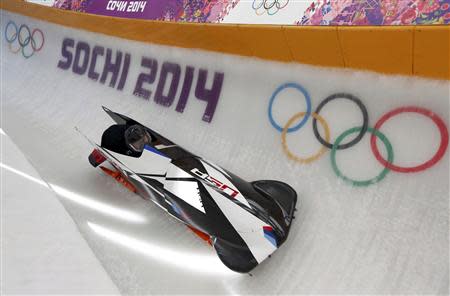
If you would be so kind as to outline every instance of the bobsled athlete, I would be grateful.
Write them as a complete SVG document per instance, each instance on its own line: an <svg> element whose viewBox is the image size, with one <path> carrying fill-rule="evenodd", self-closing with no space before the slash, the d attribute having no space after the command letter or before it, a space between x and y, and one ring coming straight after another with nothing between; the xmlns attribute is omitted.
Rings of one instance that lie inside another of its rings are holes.
<svg viewBox="0 0 450 296"><path fill-rule="evenodd" d="M222 262L230 269L239 272L249 272L273 253L286 241L293 221L297 202L297 192L287 184L276 180L260 180L248 182L226 170L184 149L155 131L122 114L103 108L116 123L104 131L100 145L93 144L95 149L89 156L89 161L94 168L106 161L100 168L130 190L155 203L170 215L183 223L191 230L214 248Z"/></svg>
<svg viewBox="0 0 450 296"><path fill-rule="evenodd" d="M146 145L151 143L151 136L147 130L142 126L138 124L136 124L127 128L124 135L126 144L129 149L136 153L142 154L143 151L145 146Z"/></svg>
<svg viewBox="0 0 450 296"><path fill-rule="evenodd" d="M145 146L151 144L152 138L150 134L146 129L146 128L139 124L128 125L126 124L116 124L111 126L105 130L102 136L101 145L103 147L107 147L111 150L126 155L133 157L139 157L141 156Z"/></svg>

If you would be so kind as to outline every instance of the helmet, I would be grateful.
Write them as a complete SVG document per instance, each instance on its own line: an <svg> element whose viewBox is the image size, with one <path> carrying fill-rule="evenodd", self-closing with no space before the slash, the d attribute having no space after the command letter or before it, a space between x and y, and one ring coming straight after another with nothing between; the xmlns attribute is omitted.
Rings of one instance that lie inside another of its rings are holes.
<svg viewBox="0 0 450 296"><path fill-rule="evenodd" d="M125 134L125 140L126 144L132 151L140 153L144 150L144 146L149 143L151 142L151 137L144 127L138 124L135 124L126 129Z"/></svg>

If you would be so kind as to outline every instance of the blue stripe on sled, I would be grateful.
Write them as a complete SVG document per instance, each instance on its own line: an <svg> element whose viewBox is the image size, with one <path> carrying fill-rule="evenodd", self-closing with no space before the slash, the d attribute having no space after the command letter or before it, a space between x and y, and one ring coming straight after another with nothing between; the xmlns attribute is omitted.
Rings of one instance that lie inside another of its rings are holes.
<svg viewBox="0 0 450 296"><path fill-rule="evenodd" d="M144 148L146 150L162 156L168 158L169 158L169 157L157 149L151 146L145 145Z"/></svg>
<svg viewBox="0 0 450 296"><path fill-rule="evenodd" d="M273 230L267 230L265 229L263 230L265 238L270 242L276 247L278 247L277 244L276 238L274 232L273 234Z"/></svg>
<svg viewBox="0 0 450 296"><path fill-rule="evenodd" d="M265 238L270 242L276 247L277 247L277 243L275 238L269 235L265 234Z"/></svg>

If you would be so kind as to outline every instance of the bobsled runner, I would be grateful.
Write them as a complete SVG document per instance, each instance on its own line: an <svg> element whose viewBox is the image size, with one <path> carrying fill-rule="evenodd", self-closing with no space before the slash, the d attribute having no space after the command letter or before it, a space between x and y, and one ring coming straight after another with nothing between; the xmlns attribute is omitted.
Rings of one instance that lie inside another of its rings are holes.
<svg viewBox="0 0 450 296"><path fill-rule="evenodd" d="M248 182L226 170L206 160L191 153L154 131L132 119L103 107L104 111L116 122L103 132L100 146L93 143L95 148L88 158L90 163L95 167L100 166L103 171L117 180L130 190L155 203L169 214L188 226L193 232L206 241L214 248L223 264L235 272L248 272L268 257L285 242L288 236L297 202L297 194L290 186L280 181L264 180Z"/></svg>

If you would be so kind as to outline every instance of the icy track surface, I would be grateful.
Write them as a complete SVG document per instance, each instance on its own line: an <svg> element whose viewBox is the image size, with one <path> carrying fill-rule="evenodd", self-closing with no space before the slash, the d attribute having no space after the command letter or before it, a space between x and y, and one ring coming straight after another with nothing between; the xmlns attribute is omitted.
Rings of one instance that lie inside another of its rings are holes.
<svg viewBox="0 0 450 296"><path fill-rule="evenodd" d="M306 165L288 157L283 149L281 133L270 122L268 112L271 96L286 82L301 85L311 99L311 111L315 111L321 102L331 94L344 93L358 97L367 110L368 125L371 129L385 113L403 106L415 106L429 110L428 116L442 118L441 130L449 127L449 82L435 81L278 63L139 43L61 27L1 11L2 127L29 159L45 181L58 186L60 200L121 292L127 294L160 293L192 294L333 293L381 294L386 293L447 294L449 286L449 159L447 149L432 167L415 173L404 173L386 170L386 175L361 186L352 186L334 173L329 149ZM183 226L166 215L157 207L130 193L109 177L89 165L87 159L92 147L73 129L77 127L98 143L102 133L113 121L101 110L102 105L136 119L197 154L213 161L247 180L276 179L289 183L297 190L301 205L287 242L270 258L252 272L253 276L236 274L223 267L212 249ZM395 165L413 167L427 161L439 150L442 135L436 124L424 115L408 112L391 117L379 128L391 145ZM368 131L356 145L336 152L336 165L344 176L361 181L373 178L383 171L383 166L373 155ZM319 112L328 125L332 142L347 129L362 126L363 114L358 106L347 98L329 101ZM13 52L19 44L5 42L5 28L9 21L41 29L46 39L42 49L27 59ZM272 112L274 122L283 127L294 114L307 111L306 99L299 87L288 87L280 90L274 98ZM303 127L287 134L286 143L292 154L305 158L323 149L313 133L313 119L309 118ZM208 102L195 98L203 94L195 89L201 72L199 68L207 70L206 89L212 88L214 73L223 73L223 83L218 95L217 107L205 111ZM122 72L126 54L129 54L129 70L122 89L118 89L121 76L112 84L111 73L100 83L108 48L113 62L119 49L122 53ZM87 46L100 52L94 65L83 63ZM169 78L159 91L160 103L155 100L164 62ZM180 71L179 83L172 95L169 87L178 67ZM149 74L138 92L140 96L134 95L141 72ZM183 85L189 71L193 72L191 89L184 89ZM176 112L183 90L187 101L182 112ZM383 142L377 141L381 156L388 157ZM71 63L65 57L63 39L72 55ZM318 121L319 133L325 137L322 121ZM354 133L344 139L343 143L350 141L358 134ZM77 71L73 71L72 60L78 61ZM74 55L78 46L80 55Z"/></svg>
<svg viewBox="0 0 450 296"><path fill-rule="evenodd" d="M79 232L73 221L47 183L45 183L12 142L10 138L0 128L1 155L2 161L0 168L2 186L1 190L2 204L2 232L1 289L2 295L63 294L120 294Z"/></svg>

